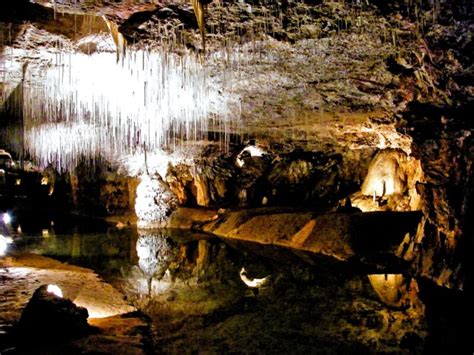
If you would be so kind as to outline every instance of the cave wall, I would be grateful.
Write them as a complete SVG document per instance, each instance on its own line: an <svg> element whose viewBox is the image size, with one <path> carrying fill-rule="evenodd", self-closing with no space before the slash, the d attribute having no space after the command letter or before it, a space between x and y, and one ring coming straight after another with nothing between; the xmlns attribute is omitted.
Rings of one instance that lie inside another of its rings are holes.
<svg viewBox="0 0 474 355"><path fill-rule="evenodd" d="M469 34L473 28L472 3L450 1L441 4L435 21L427 25L417 41L418 47L413 48L412 60L408 59L404 64L411 63L400 72L400 77L405 84L403 90L406 96L411 97L398 120L398 130L409 134L412 139L411 147L413 156L420 160L425 179L417 184L417 189L421 196L421 207L424 217L419 227L416 237L409 241L404 257L412 262L412 267L417 272L440 285L461 289L469 288L472 281L472 265L469 254L473 244L472 222L470 217L473 213L473 189L472 185L473 173L473 141L474 125L470 117L473 108L472 63L474 42ZM410 54L400 51L405 58L409 58ZM417 60L413 61L413 55L418 51Z"/></svg>
<svg viewBox="0 0 474 355"><path fill-rule="evenodd" d="M132 223L136 221L135 214L135 207L136 191L139 181L138 179L121 173L107 162L103 161L97 164L85 161L69 174L69 179L71 186L71 198L72 204L69 206L70 210L78 212L85 215L97 217L111 217L116 216L125 218L124 221Z"/></svg>
<svg viewBox="0 0 474 355"><path fill-rule="evenodd" d="M462 110L448 111L442 108L423 105L416 108L417 114L410 121L414 128L413 154L420 158L425 177L425 181L416 185L422 197L421 205L424 216L415 238L409 242L408 249L404 255L405 259L412 261L414 269L422 275L435 280L438 284L458 288L464 288L466 280L470 280L471 266L469 252L472 248L473 240L472 228L473 202L473 183L474 143L472 130L468 129L469 122L460 130L459 125L468 118Z"/></svg>
<svg viewBox="0 0 474 355"><path fill-rule="evenodd" d="M372 149L350 150L343 154L332 151L321 152L303 149L293 144L267 146L259 142L255 145L242 145L235 147L233 152L225 153L197 158L190 163L183 162L169 168L165 179L178 198L179 203L185 206L218 207L245 207L278 206L308 207L314 209L323 209L333 207L340 199L357 190L365 177L370 162L376 150ZM260 156L245 155L245 148L256 146L264 153ZM239 166L238 160L244 165Z"/></svg>

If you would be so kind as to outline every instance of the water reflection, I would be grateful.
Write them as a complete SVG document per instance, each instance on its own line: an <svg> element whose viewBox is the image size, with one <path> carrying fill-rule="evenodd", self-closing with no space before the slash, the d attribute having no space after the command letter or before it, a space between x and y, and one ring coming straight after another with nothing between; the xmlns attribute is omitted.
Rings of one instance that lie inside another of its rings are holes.
<svg viewBox="0 0 474 355"><path fill-rule="evenodd" d="M171 262L175 260L177 253L176 242L169 238L162 232L139 231L139 236L136 245L136 249L138 257L138 266L146 278L147 282L147 292L150 296L152 292L152 283L153 279L161 280L167 271Z"/></svg>
<svg viewBox="0 0 474 355"><path fill-rule="evenodd" d="M82 231L82 229L74 228L66 231L55 226L49 228L47 234L42 230L35 233L24 234L14 237L15 249L21 252L30 252L51 257L58 260L93 269L108 281L112 282L121 278L123 273L138 262L136 250L137 234L136 230L130 229L119 230L115 228L109 228L96 232Z"/></svg>
<svg viewBox="0 0 474 355"><path fill-rule="evenodd" d="M383 302L391 306L397 307L401 307L403 302L403 297L407 292L407 282L403 274L370 274L368 278L374 290Z"/></svg>
<svg viewBox="0 0 474 355"><path fill-rule="evenodd" d="M163 230L147 231L111 228L101 233L78 233L63 234L53 233L47 239L38 235L23 243L24 249L92 268L122 291L129 302L151 317L155 325L151 341L158 352L189 352L194 351L221 352L253 349L255 343L262 352L277 348L284 352L305 352L323 345L323 349L344 352L396 352L403 348L418 352L426 334L423 307L417 301L416 284L402 275L359 275L336 268L323 268L315 262L311 265L287 249L260 246L256 247L252 245L227 244L223 241L204 235L187 234L182 231ZM263 279L269 275L272 281L265 284L264 290L257 292L242 281L242 276L253 281Z"/></svg>
<svg viewBox="0 0 474 355"><path fill-rule="evenodd" d="M176 252L175 243L162 232L153 233L140 231L136 246L137 254L139 259L138 264L141 270L150 277L162 278L169 265L175 258L177 253Z"/></svg>

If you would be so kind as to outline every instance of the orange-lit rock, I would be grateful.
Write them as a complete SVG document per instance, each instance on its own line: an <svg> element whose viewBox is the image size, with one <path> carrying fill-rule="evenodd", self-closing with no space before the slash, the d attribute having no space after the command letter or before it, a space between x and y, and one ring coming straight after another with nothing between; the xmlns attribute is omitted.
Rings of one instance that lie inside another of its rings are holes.
<svg viewBox="0 0 474 355"><path fill-rule="evenodd" d="M341 260L346 260L355 255L368 255L380 252L388 252L394 254L407 233L414 234L421 215L417 213L396 213L392 212L378 213L338 213L316 214L309 212L290 212L262 208L263 209L250 210L226 213L216 220L208 222L202 226L203 230L214 234L220 237L269 245L276 245L332 257Z"/></svg>

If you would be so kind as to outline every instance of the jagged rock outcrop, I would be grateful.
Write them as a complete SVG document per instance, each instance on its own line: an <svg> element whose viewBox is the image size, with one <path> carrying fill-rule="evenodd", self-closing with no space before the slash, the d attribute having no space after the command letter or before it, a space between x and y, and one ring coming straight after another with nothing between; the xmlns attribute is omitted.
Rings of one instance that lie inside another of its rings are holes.
<svg viewBox="0 0 474 355"><path fill-rule="evenodd" d="M414 269L423 275L434 279L438 284L459 288L464 288L464 282L471 272L467 249L472 246L473 240L471 216L474 210L473 205L474 192L472 181L474 175L473 168L474 147L473 140L473 130L468 128L457 130L455 126L462 123L466 116L445 116L442 109L433 109L425 106L424 113L417 110L418 119L413 117L414 155L419 157L425 176L425 183L418 184L417 188L421 195L421 205L424 217L421 223L416 237L406 241L404 257L413 262Z"/></svg>

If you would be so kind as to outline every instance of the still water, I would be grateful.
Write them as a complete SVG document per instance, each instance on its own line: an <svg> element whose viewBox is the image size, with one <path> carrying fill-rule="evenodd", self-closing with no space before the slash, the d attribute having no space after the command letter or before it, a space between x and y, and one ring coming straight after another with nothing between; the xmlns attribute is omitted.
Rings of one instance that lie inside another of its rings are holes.
<svg viewBox="0 0 474 355"><path fill-rule="evenodd" d="M264 352L287 353L313 352L347 353L372 352L419 353L432 346L433 328L427 321L427 306L419 299L420 288L417 280L406 275L364 274L347 265L298 254L286 249L225 241L205 235L173 230L138 231L134 228L119 229L91 221L78 223L54 223L19 234L15 239L15 246L17 250L45 255L61 261L93 269L107 281L121 291L129 302L151 318L148 352L187 352Z"/></svg>

